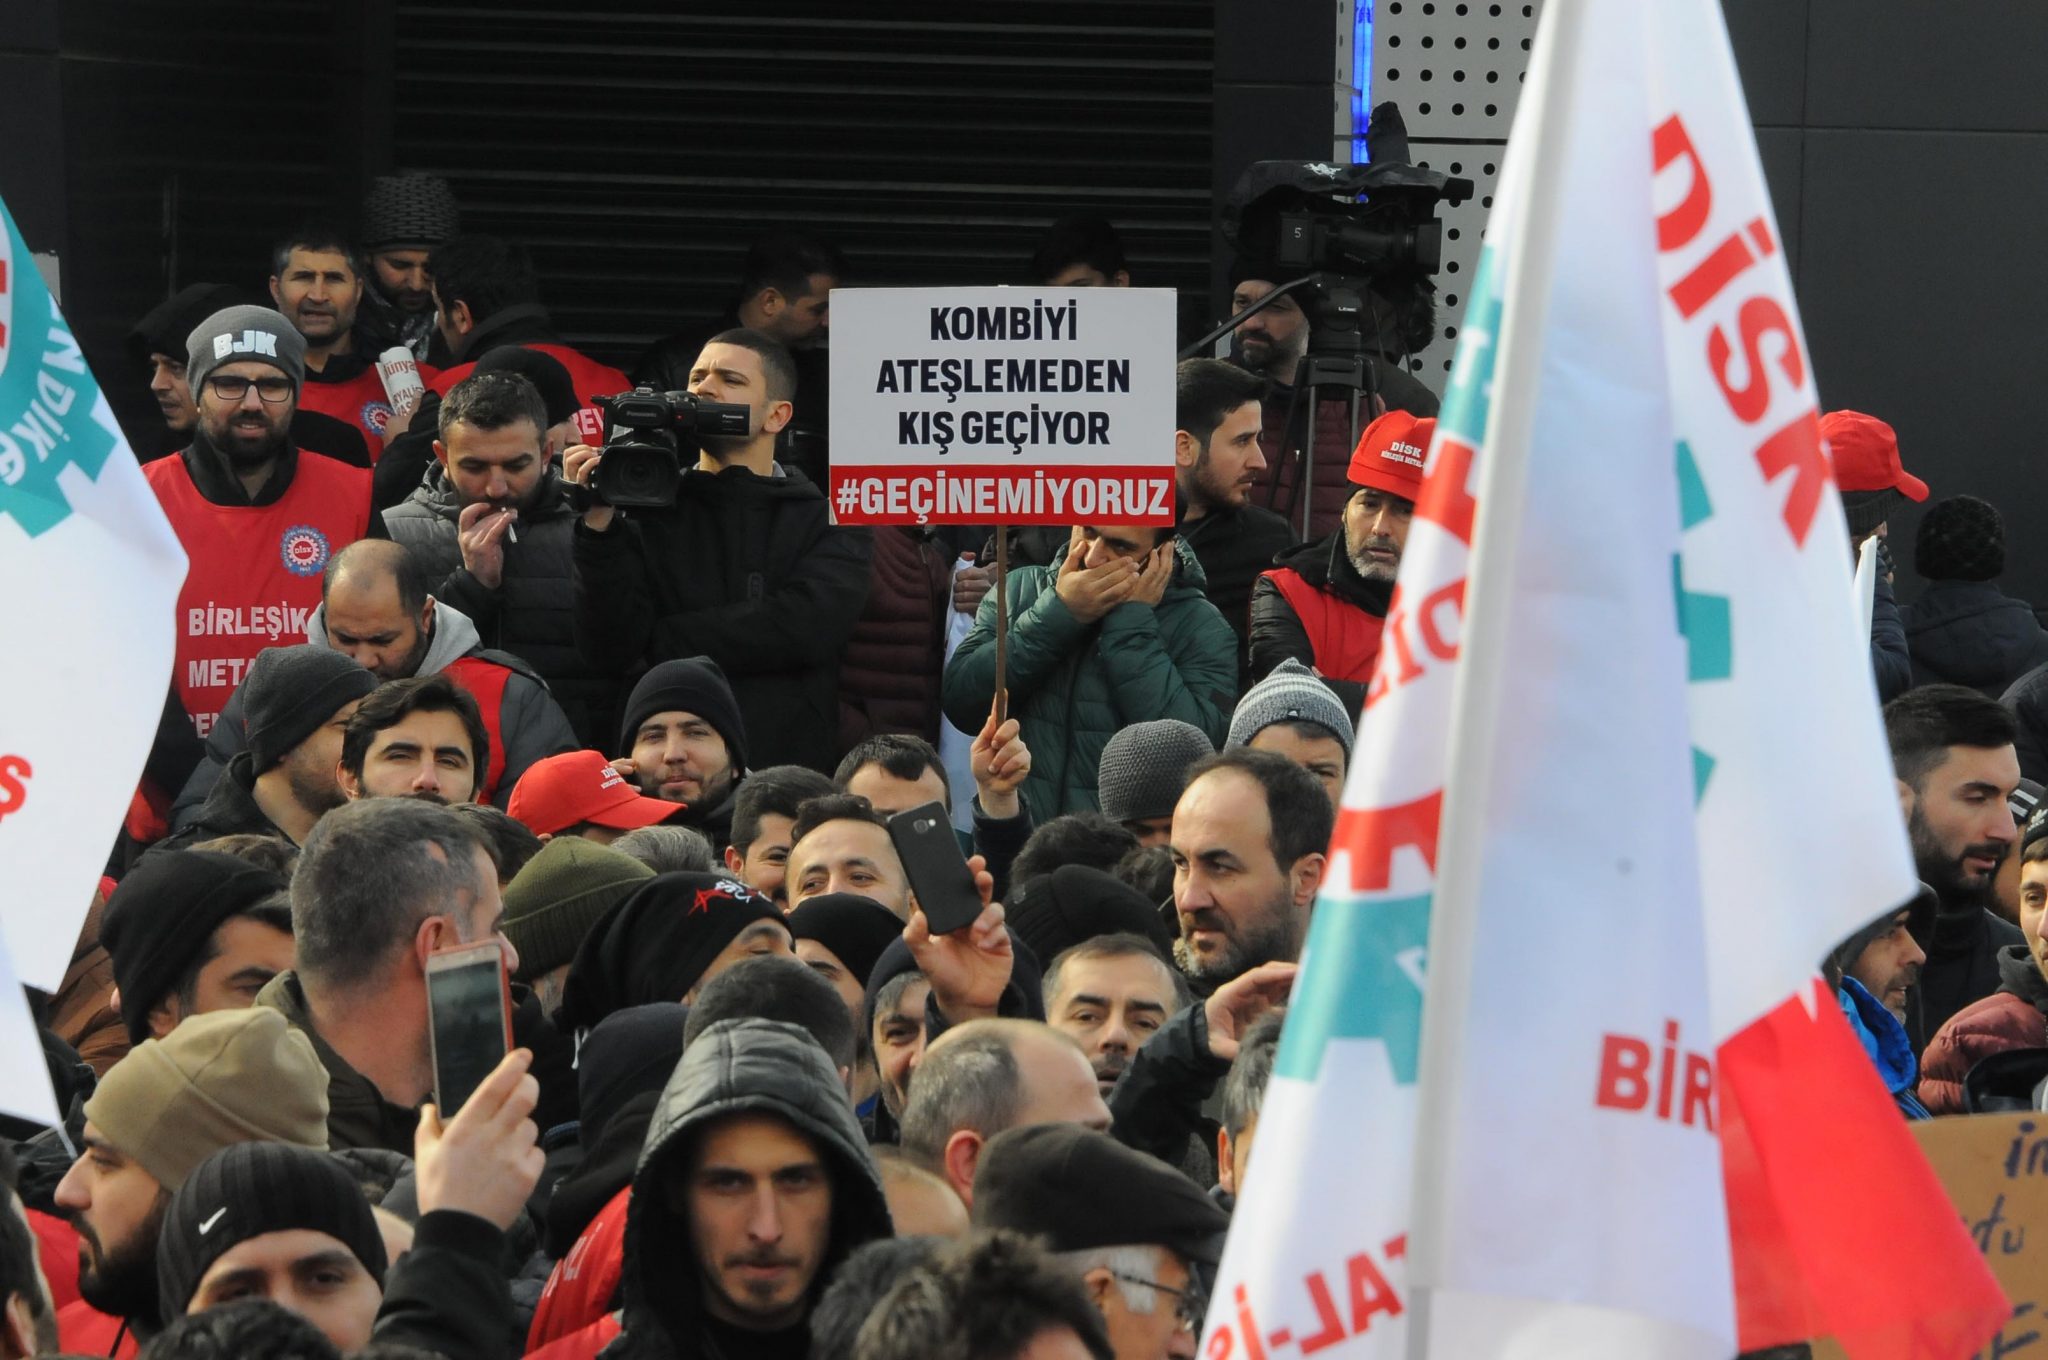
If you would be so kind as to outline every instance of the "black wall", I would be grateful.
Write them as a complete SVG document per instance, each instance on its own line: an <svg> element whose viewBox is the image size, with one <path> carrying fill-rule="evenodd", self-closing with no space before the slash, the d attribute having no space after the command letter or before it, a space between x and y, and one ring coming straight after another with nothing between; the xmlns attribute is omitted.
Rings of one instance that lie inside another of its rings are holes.
<svg viewBox="0 0 2048 1360"><path fill-rule="evenodd" d="M2008 549L2006 590L2048 602L2048 540L2032 520L2041 503L2041 355L2034 339L2048 306L2039 224L2048 213L2048 102L2042 98L2042 54L2048 52L2048 8L2020 0L1971 0L1935 7L1909 0L1725 0L1725 9L1794 276L1823 406L1866 410L1896 427L1906 468L1930 483L1931 500L1954 494L1980 495L2004 510ZM1917 507L1890 522L1900 596L1910 601L1920 587L1910 568Z"/></svg>

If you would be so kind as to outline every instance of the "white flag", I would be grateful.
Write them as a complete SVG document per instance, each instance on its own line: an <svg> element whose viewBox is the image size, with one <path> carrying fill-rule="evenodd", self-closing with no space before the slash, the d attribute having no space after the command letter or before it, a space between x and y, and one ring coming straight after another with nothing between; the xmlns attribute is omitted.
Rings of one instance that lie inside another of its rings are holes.
<svg viewBox="0 0 2048 1360"><path fill-rule="evenodd" d="M1738 1348L1812 1335L1767 1329L1824 1320L1862 1355L1963 1356L1996 1325L1997 1292L1839 1014L1807 985L1829 945L1909 894L1911 877L1862 638L1853 631L1846 533L1818 433L1813 384L1715 0L1553 0L1546 5L1359 733L1355 762L1208 1323L1207 1360L1286 1356L1727 1360ZM1847 1193L1812 1193L1843 1171L1889 1187L1881 1207L1913 1225L1894 1239ZM1767 1324L1739 1293L1768 1237L1784 1292ZM1771 1099L1801 1085L1826 1091L1827 1118L1773 1116ZM1911 1240L1911 1263L1876 1289L1869 1240ZM1932 1262L1944 1289L1915 1292Z"/></svg>
<svg viewBox="0 0 2048 1360"><path fill-rule="evenodd" d="M13 222L0 204L5 231L0 258L0 582L5 582L4 621L9 653L0 673L0 934L21 980L50 991L59 985L158 727L171 678L176 602L187 560Z"/></svg>

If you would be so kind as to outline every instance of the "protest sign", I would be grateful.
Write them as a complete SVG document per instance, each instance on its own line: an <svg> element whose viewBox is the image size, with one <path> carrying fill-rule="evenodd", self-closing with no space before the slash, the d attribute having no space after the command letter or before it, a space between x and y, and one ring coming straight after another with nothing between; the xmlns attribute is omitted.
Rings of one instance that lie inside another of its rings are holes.
<svg viewBox="0 0 2048 1360"><path fill-rule="evenodd" d="M842 289L832 292L830 501L841 524L1172 524L1174 516L1174 293L1169 289Z"/></svg>

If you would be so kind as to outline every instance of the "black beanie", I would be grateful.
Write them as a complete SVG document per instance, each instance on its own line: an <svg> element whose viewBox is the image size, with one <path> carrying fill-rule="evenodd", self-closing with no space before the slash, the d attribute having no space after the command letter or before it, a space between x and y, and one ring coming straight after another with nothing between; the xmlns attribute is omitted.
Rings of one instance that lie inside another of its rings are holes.
<svg viewBox="0 0 2048 1360"><path fill-rule="evenodd" d="M1018 891L1008 907L1007 920L1012 932L1039 960L1049 964L1059 953L1090 938L1115 933L1134 933L1159 946L1164 957L1171 958L1172 939L1156 909L1138 891L1103 871L1089 866L1065 865Z"/></svg>
<svg viewBox="0 0 2048 1360"><path fill-rule="evenodd" d="M148 854L123 878L106 904L98 940L109 953L123 1022L132 1043L138 1044L149 1037L148 1016L205 948L213 932L226 920L287 887L284 877L234 856L209 851L185 850Z"/></svg>
<svg viewBox="0 0 2048 1360"><path fill-rule="evenodd" d="M557 1023L568 1029L588 1030L617 1011L654 1002L678 1002L700 979L712 960L749 926L760 920L782 921L782 914L771 899L725 876L696 872L673 872L655 876L600 918L585 936L565 981Z"/></svg>
<svg viewBox="0 0 2048 1360"><path fill-rule="evenodd" d="M487 352L475 363L472 373L502 372L524 377L534 386L542 400L550 427L572 420L584 403L576 394L571 374L561 362L545 352L518 345L502 345Z"/></svg>
<svg viewBox="0 0 2048 1360"><path fill-rule="evenodd" d="M638 1095L662 1091L681 1057L688 1008L671 1000L630 1007L607 1016L590 1031L577 1052L577 1090L580 1119L579 1140L589 1150L619 1108Z"/></svg>
<svg viewBox="0 0 2048 1360"><path fill-rule="evenodd" d="M2002 574L2005 563L2005 540L2002 518L1994 505L1973 496L1959 495L1936 502L1926 510L1919 524L1914 547L1914 568L1926 581L1986 582Z"/></svg>
<svg viewBox="0 0 2048 1360"><path fill-rule="evenodd" d="M151 354L162 353L176 359L181 365L186 362L188 337L204 320L225 309L241 305L248 300L239 290L225 285L196 282L180 290L146 314L126 336L129 353L140 364L149 364Z"/></svg>
<svg viewBox="0 0 2048 1360"><path fill-rule="evenodd" d="M427 248L441 244L458 233L460 224L459 208L447 180L427 173L375 177L364 200L359 238L362 249L373 252L401 248Z"/></svg>
<svg viewBox="0 0 2048 1360"><path fill-rule="evenodd" d="M864 986L881 956L891 943L902 938L904 922L874 899L852 893L832 893L807 898L788 915L787 921L794 940L811 940L827 948Z"/></svg>
<svg viewBox="0 0 2048 1360"><path fill-rule="evenodd" d="M382 1288L388 1262L382 1237L365 1194L338 1161L325 1152L280 1143L248 1142L228 1146L201 1162L172 1199L156 1246L160 1304L165 1325L183 1314L209 1267L232 1247L264 1234L296 1230L322 1232L342 1242Z"/></svg>
<svg viewBox="0 0 2048 1360"><path fill-rule="evenodd" d="M725 739L735 774L746 771L746 736L734 693L721 668L710 658L701 656L665 661L653 667L635 685L626 704L616 755L630 756L635 732L651 715L671 711L689 712L705 720Z"/></svg>
<svg viewBox="0 0 2048 1360"><path fill-rule="evenodd" d="M347 703L367 696L378 685L375 675L341 653L309 644L267 648L258 653L240 687L244 722L253 769L260 776L326 723Z"/></svg>

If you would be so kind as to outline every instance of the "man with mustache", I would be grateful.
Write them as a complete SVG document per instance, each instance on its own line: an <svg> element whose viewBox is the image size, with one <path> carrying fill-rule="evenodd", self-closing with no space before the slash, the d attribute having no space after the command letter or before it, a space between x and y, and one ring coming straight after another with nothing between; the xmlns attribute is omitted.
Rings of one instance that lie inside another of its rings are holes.
<svg viewBox="0 0 2048 1360"><path fill-rule="evenodd" d="M811 1035L793 1025L749 1017L718 1022L690 1040L657 1105L628 1199L619 1311L544 1348L549 1360L597 1356L715 1356L799 1360L810 1352L810 1313L835 1269L857 1247L893 1232L880 1178L831 1059Z"/></svg>
<svg viewBox="0 0 2048 1360"><path fill-rule="evenodd" d="M2025 945L2021 931L1995 913L1995 880L2001 861L2014 850L2017 829L2007 802L2020 778L2013 715L1997 702L1960 685L1928 685L1911 690L1886 704L1884 714L1902 813L1906 819L1919 877L1935 891L1940 903L1923 943L1927 957L1906 1020L1916 1052L1956 1013L2000 987L1999 952L2006 947Z"/></svg>
<svg viewBox="0 0 2048 1360"><path fill-rule="evenodd" d="M348 801L403 796L446 806L474 801L489 760L489 738L475 698L444 674L390 681L371 693L347 721L336 776Z"/></svg>
<svg viewBox="0 0 2048 1360"><path fill-rule="evenodd" d="M226 308L203 321L187 338L187 377L199 411L192 442L178 456L147 463L143 469L190 561L175 613L179 623L175 677L180 699L199 736L205 738L259 650L291 640L321 599L321 573L333 555L371 531L369 474L296 447L289 433L305 374L305 341L295 327L275 310L247 306Z"/></svg>
<svg viewBox="0 0 2048 1360"><path fill-rule="evenodd" d="M1188 983L1144 937L1126 932L1097 936L1065 949L1053 959L1043 978L1047 1022L1079 1043L1094 1069L1101 1094L1106 1102L1140 1046L1192 1001Z"/></svg>
<svg viewBox="0 0 2048 1360"><path fill-rule="evenodd" d="M1246 371L1217 359L1197 358L1182 361L1177 367L1176 492L1179 536L1194 552L1207 579L1205 593L1243 642L1253 583L1275 557L1295 541L1284 518L1250 500L1254 479L1267 463L1258 441L1261 428L1260 381Z"/></svg>
<svg viewBox="0 0 2048 1360"><path fill-rule="evenodd" d="M279 240L273 250L269 292L279 312L294 325L305 343L305 385L301 394L301 408L333 417L361 438L370 463L383 453L386 428L394 414L373 354L357 348L354 329L365 291L358 253L343 232L329 225L313 222Z"/></svg>
<svg viewBox="0 0 2048 1360"><path fill-rule="evenodd" d="M1345 474L1352 491L1344 506L1341 530L1284 555L1255 585L1251 602L1248 679L1256 683L1289 657L1309 666L1331 684L1352 714L1360 710L1380 644L1383 625L1422 482L1423 462L1436 422L1396 410L1374 420L1363 433Z"/></svg>

